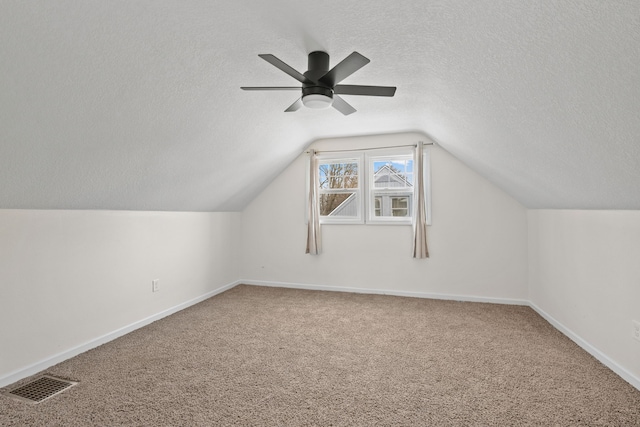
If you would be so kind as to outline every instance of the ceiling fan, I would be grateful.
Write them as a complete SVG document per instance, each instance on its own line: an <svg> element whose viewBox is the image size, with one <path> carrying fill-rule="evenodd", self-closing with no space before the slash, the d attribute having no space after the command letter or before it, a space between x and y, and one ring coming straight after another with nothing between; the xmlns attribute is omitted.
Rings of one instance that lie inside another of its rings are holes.
<svg viewBox="0 0 640 427"><path fill-rule="evenodd" d="M259 54L260 57L302 83L302 87L240 87L244 90L301 90L303 95L284 111L289 112L298 111L303 105L309 108L320 109L332 106L343 114L348 115L357 111L338 95L356 95L393 97L397 87L381 86L339 85L340 82L371 61L357 52L352 53L339 63L329 70L329 55L322 51L315 51L308 54L308 70L302 74L273 55L269 54Z"/></svg>

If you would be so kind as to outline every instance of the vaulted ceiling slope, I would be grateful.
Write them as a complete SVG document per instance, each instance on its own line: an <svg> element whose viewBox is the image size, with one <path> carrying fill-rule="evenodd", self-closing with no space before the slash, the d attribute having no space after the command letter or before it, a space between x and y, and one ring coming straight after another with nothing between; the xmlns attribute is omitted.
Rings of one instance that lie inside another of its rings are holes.
<svg viewBox="0 0 640 427"><path fill-rule="evenodd" d="M69 0L42 1L6 0L0 1L0 208L108 209L198 211L239 211L315 138L411 131L422 132L530 208L585 208L640 209L640 3L636 0L546 0L516 1L488 0L326 1L308 0L234 1L190 0L171 1ZM355 50L372 61L342 83L398 86L395 98L344 96L358 111L347 117L334 110L283 112L299 95L294 92L243 92L239 86L297 85L296 81L256 56L270 52L301 72L306 70L307 52L323 50L331 54L331 67Z"/></svg>

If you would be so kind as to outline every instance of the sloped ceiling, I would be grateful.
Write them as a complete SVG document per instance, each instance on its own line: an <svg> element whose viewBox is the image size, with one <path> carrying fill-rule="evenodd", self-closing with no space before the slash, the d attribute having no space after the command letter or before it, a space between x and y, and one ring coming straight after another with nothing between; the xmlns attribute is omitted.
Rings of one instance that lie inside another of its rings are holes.
<svg viewBox="0 0 640 427"><path fill-rule="evenodd" d="M530 208L585 208L640 209L640 2L619 0L507 1L493 0L401 1L291 0L249 1L63 0L45 1L3 0L0 4L0 208L109 209L195 211L239 211L314 139L419 130ZM345 118L335 110L283 112L298 96L293 92L243 92L240 85L296 85L296 81L256 56L270 52L301 72L306 70L306 54L315 49L329 52L332 66L355 50L372 60L344 83L398 86L395 98L345 97L359 112Z"/></svg>

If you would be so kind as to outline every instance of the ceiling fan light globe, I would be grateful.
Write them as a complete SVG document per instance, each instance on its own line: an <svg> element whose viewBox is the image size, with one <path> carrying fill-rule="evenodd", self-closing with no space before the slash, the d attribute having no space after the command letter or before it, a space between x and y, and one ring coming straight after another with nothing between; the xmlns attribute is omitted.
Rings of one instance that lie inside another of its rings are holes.
<svg viewBox="0 0 640 427"><path fill-rule="evenodd" d="M328 108L332 105L333 99L329 96L318 94L310 94L302 97L302 101L305 106L309 108L316 109L324 109Z"/></svg>

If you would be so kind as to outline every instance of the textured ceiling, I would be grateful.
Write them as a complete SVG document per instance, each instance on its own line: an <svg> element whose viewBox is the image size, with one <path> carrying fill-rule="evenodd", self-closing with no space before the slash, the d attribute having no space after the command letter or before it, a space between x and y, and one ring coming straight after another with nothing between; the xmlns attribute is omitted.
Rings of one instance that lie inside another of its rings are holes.
<svg viewBox="0 0 640 427"><path fill-rule="evenodd" d="M315 138L409 131L424 132L453 154L530 208L587 208L640 209L640 4L637 0L521 1L476 0L338 1L249 1L63 0L47 1L1 0L0 5L0 208L38 208L206 211L240 210ZM308 51L327 50L333 65L355 50L371 59L371 63L345 80L345 84L396 85L398 89L395 98L343 97L359 111L346 118L335 110L283 112L298 96L292 92L243 92L240 85L296 85L296 81L256 56L270 52L300 71L305 71Z"/></svg>

